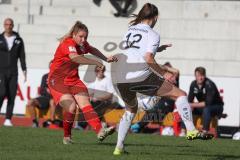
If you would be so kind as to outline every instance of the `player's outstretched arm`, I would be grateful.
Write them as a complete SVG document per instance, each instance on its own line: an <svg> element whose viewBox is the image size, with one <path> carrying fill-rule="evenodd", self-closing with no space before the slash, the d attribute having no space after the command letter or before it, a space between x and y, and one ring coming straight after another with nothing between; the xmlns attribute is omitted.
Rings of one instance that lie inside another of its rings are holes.
<svg viewBox="0 0 240 160"><path fill-rule="evenodd" d="M69 54L70 59L74 62L82 65L96 65L101 68L104 68L104 65L100 62L93 59L87 58L82 55L74 54Z"/></svg>
<svg viewBox="0 0 240 160"><path fill-rule="evenodd" d="M95 56L109 63L112 62L116 62L117 60L118 59L114 56L107 57L100 52L97 48L91 46L91 48L90 53Z"/></svg>

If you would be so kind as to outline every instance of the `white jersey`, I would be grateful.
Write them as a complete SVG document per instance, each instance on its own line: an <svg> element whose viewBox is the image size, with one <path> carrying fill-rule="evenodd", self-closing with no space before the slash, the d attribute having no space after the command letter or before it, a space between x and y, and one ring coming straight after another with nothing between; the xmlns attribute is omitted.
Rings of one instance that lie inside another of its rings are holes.
<svg viewBox="0 0 240 160"><path fill-rule="evenodd" d="M128 27L128 31L125 36L123 40L124 42L124 46L126 49L122 56L119 57L119 61L117 63L116 72L117 77L116 83L122 83L139 82L145 80L152 72L150 68L144 59L145 54L148 52L152 53L155 57L155 55L160 43L160 35L152 29L149 25L143 24L138 24L136 25Z"/></svg>

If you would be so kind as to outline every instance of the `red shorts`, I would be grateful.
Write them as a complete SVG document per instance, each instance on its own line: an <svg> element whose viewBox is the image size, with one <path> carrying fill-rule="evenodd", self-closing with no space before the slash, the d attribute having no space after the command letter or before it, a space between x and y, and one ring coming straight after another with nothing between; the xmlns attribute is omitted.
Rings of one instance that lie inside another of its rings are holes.
<svg viewBox="0 0 240 160"><path fill-rule="evenodd" d="M48 81L48 86L51 94L53 98L56 105L58 104L61 98L64 94L68 94L75 95L81 93L87 93L88 95L88 90L84 83L80 80L76 81L75 83L71 85L67 85L60 81L55 82L54 79L49 78Z"/></svg>

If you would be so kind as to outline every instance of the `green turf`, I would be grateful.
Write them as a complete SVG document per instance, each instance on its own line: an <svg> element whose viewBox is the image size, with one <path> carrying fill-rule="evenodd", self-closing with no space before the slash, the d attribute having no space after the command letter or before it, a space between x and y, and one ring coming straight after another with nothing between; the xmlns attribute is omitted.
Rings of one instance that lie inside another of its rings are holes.
<svg viewBox="0 0 240 160"><path fill-rule="evenodd" d="M116 134L107 138L103 143L97 143L96 136L93 132L73 131L73 138L76 144L70 145L62 145L62 131L58 131L39 128L40 129L24 128L12 128L0 127L0 160L41 160L89 160L87 159L96 160L102 160L117 159L132 160L136 159L149 160L169 159L174 160L203 160L207 159L211 160L240 159L240 141L235 141L228 139L217 139L209 141L203 141L199 140L193 141L188 141L183 138L168 137L164 137L156 135L138 134L132 134L128 136L126 148L131 154L118 157L112 155L112 154L116 141Z"/></svg>

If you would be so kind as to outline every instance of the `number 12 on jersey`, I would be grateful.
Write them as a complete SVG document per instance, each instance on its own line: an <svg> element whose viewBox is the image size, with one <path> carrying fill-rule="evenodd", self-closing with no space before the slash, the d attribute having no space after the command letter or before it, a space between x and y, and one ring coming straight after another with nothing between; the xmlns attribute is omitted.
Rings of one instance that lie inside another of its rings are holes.
<svg viewBox="0 0 240 160"><path fill-rule="evenodd" d="M127 40L126 42L127 46L126 44L126 49L129 48L134 48L139 49L140 47L136 44L139 43L141 41L142 37L142 35L140 34L136 34L132 35L132 33L130 33L126 36ZM128 41L131 40L133 41Z"/></svg>

